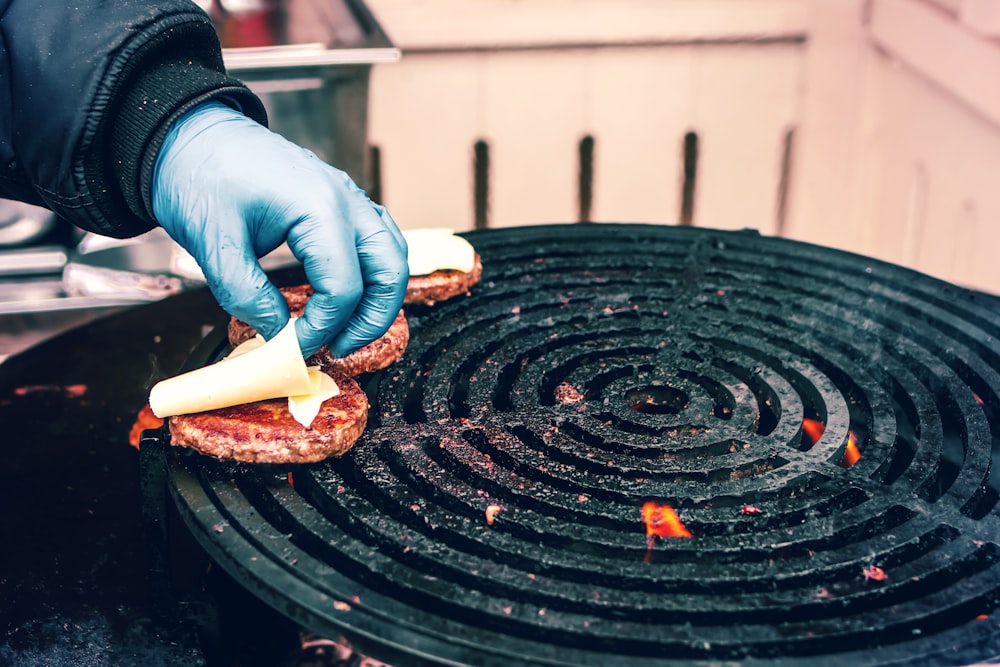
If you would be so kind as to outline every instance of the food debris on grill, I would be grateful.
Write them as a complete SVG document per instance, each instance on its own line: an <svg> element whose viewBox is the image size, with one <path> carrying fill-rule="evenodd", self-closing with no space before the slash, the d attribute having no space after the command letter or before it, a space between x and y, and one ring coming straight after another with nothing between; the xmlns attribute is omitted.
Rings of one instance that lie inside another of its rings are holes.
<svg viewBox="0 0 1000 667"><path fill-rule="evenodd" d="M387 664L356 652L346 638L329 639L308 631L301 631L299 639L300 643L298 652L294 664L300 667L391 667Z"/></svg>
<svg viewBox="0 0 1000 667"><path fill-rule="evenodd" d="M486 523L491 526L493 525L495 520L496 514L502 510L501 506L493 504L486 507L485 512Z"/></svg>
<svg viewBox="0 0 1000 667"><path fill-rule="evenodd" d="M555 397L558 402L564 404L577 403L585 399L584 394L570 384L563 382L556 386L555 391Z"/></svg>

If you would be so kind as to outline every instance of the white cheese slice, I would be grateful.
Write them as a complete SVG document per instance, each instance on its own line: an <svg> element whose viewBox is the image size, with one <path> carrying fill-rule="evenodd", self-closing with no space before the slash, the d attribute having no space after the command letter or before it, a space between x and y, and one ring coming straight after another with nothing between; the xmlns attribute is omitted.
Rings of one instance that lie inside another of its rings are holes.
<svg viewBox="0 0 1000 667"><path fill-rule="evenodd" d="M448 228L420 228L416 229L402 230L408 246L408 262L410 275L415 276L427 275L438 270L456 270L464 272L471 272L475 265L475 250L467 240L454 234L453 230Z"/></svg>
<svg viewBox="0 0 1000 667"><path fill-rule="evenodd" d="M269 399L303 395L312 393L314 385L301 354L292 320L271 340L219 362L157 383L150 392L149 401L150 407L156 416L163 417L204 411Z"/></svg>
<svg viewBox="0 0 1000 667"><path fill-rule="evenodd" d="M258 349L266 343L265 339L260 334L256 334L254 337L245 341L232 350L222 361L231 360L253 350Z"/></svg>
<svg viewBox="0 0 1000 667"><path fill-rule="evenodd" d="M323 402L340 394L340 388L331 377L322 371L320 366L312 366L307 368L311 384L311 389L309 393L288 397L288 409L293 418L309 429L319 411ZM221 361L232 359L259 348L265 344L263 337L258 334L253 338L249 339L238 346Z"/></svg>
<svg viewBox="0 0 1000 667"><path fill-rule="evenodd" d="M290 415L305 427L309 428L319 411L323 402L340 394L339 387L332 378L317 367L310 367L308 370L314 389L308 394L288 397L288 408Z"/></svg>

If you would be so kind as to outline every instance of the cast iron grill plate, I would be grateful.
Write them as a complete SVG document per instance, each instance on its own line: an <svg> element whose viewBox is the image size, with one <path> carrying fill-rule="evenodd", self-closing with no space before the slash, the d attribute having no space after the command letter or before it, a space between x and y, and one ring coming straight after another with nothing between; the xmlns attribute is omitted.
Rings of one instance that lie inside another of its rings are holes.
<svg viewBox="0 0 1000 667"><path fill-rule="evenodd" d="M1000 516L990 464L1000 426L1000 312L997 299L869 258L752 233L662 226L581 224L493 230L466 234L483 257L484 277L470 296L408 311L412 339L403 361L363 381L372 403L368 432L347 456L316 465L287 468L225 464L178 449L169 453L170 486L184 518L212 556L261 598L314 631L347 638L360 651L395 664L556 665L683 664L749 660L754 664L961 665L1000 656ZM648 539L640 507L647 501L671 505L694 536ZM211 334L191 359L193 368L228 351L223 329ZM854 466L843 464L844 451L853 435L862 454ZM806 418L826 425L815 444L802 430ZM485 516L490 505L500 506L491 525Z"/></svg>

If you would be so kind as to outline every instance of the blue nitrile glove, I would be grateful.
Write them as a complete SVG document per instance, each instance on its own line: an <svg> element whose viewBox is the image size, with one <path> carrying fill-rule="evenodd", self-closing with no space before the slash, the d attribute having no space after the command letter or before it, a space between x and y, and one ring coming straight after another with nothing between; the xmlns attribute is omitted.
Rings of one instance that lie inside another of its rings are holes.
<svg viewBox="0 0 1000 667"><path fill-rule="evenodd" d="M155 166L152 188L153 213L164 230L194 257L204 273L213 295L226 311L256 328L266 339L273 336L288 322L289 310L279 291L269 282L257 260L286 241L301 263L315 292L295 328L304 356L329 343L332 354L342 356L384 334L402 306L408 276L406 243L390 215L366 196L345 173L328 165L314 155L223 104L210 101L184 114L169 130Z"/></svg>

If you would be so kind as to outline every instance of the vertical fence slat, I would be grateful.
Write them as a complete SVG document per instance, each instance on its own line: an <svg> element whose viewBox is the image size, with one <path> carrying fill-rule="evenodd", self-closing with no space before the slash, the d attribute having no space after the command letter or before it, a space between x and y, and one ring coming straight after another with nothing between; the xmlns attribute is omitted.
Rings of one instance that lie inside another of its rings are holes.
<svg viewBox="0 0 1000 667"><path fill-rule="evenodd" d="M681 163L678 157L678 140L689 127L691 103L688 94L691 83L691 60L695 53L691 46L648 47L606 49L591 57L590 90L588 97L588 115L592 133L600 144L600 151L595 157L594 205L592 212L593 220L677 223L680 203Z"/></svg>
<svg viewBox="0 0 1000 667"><path fill-rule="evenodd" d="M681 188L681 201L679 221L681 225L689 226L694 224L694 216L695 196L697 185L698 146L698 136L696 132L690 131L683 136L681 156L683 178Z"/></svg>
<svg viewBox="0 0 1000 667"><path fill-rule="evenodd" d="M579 209L578 220L585 222L590 221L593 201L594 159L595 139L590 135L586 135L580 141L578 147L578 191Z"/></svg>
<svg viewBox="0 0 1000 667"><path fill-rule="evenodd" d="M491 226L503 226L573 221L578 213L577 145L580 136L588 131L585 115L586 58L576 51L554 51L550 52L503 52L482 54L483 133L491 139Z"/></svg>
<svg viewBox="0 0 1000 667"><path fill-rule="evenodd" d="M470 166L470 146L482 136L480 123L479 72L476 57L467 55L429 55L411 58L390 65L373 67L371 78L369 109L369 141L380 146L383 196L385 204L399 225L404 228L445 226L457 229L471 229L474 224L473 175Z"/></svg>

